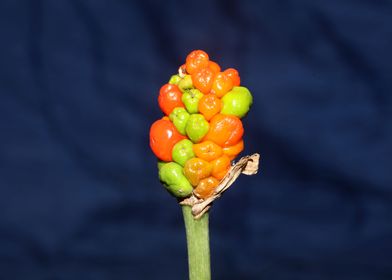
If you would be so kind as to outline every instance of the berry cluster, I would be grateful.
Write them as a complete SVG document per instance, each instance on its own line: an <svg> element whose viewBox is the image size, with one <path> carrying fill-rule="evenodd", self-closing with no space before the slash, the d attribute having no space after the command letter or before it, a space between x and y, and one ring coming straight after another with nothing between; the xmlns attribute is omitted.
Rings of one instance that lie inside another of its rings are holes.
<svg viewBox="0 0 392 280"><path fill-rule="evenodd" d="M240 86L240 78L237 70L230 68L223 71L217 63L210 60L208 54L201 50L194 50L187 56L186 63L179 68L179 74L171 77L168 83L162 86L159 93L158 103L165 116L153 123L150 129L150 147L159 160L158 164L160 180L171 194L179 198L189 197L192 193L202 199L209 197L230 168L231 162L244 148L242 137L244 132L241 119L247 114L252 103L252 96L247 88Z"/></svg>

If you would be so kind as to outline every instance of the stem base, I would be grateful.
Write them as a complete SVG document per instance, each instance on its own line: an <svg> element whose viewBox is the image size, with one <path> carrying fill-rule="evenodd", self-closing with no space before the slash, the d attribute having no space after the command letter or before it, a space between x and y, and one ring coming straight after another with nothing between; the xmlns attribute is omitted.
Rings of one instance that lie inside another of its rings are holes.
<svg viewBox="0 0 392 280"><path fill-rule="evenodd" d="M209 216L208 212L203 215L199 220L195 220L192 214L192 210L190 206L183 205L182 210L185 224L188 254L189 276L189 280L211 280L210 259L209 236Z"/></svg>

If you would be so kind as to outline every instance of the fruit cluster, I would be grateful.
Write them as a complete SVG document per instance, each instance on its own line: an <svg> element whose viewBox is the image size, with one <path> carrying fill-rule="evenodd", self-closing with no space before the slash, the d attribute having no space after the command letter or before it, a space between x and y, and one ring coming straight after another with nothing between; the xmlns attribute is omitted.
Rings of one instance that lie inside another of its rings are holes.
<svg viewBox="0 0 392 280"><path fill-rule="evenodd" d="M168 83L162 86L159 93L158 103L165 116L153 123L150 129L150 147L158 159L159 176L160 180L171 194L179 198L189 197L192 193L202 199L209 197L230 168L232 160L243 150L244 144L242 138L244 130L241 120L247 113L252 103L252 96L248 89L240 86L240 78L237 70L230 68L223 71L217 63L210 60L208 54L201 50L194 50L187 56L186 63L179 68L179 74L171 77Z"/></svg>

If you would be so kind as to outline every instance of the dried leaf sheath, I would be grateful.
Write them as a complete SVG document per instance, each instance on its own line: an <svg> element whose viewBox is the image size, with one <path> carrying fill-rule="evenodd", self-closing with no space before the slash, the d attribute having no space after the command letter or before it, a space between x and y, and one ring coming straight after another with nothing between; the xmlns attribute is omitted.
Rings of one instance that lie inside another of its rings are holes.
<svg viewBox="0 0 392 280"><path fill-rule="evenodd" d="M211 196L204 200L200 199L193 195L190 197L185 199L180 202L181 205L187 205L192 207L192 213L196 220L197 219L201 218L204 213L208 211L212 203L222 195L235 181L241 174L250 175L255 175L258 171L260 154L256 153L255 154L248 156L243 157L236 163L231 167L229 171L226 175L221 181Z"/></svg>

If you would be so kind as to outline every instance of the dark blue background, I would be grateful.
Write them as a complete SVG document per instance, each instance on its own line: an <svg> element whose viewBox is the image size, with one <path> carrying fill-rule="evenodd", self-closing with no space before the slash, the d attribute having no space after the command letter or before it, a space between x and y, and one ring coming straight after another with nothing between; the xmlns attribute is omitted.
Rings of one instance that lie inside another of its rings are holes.
<svg viewBox="0 0 392 280"><path fill-rule="evenodd" d="M158 183L155 159L148 146L149 125L161 115L156 100L159 89L193 49L204 49L224 67L236 67L240 72L243 84L254 93L254 105L249 116L244 120L246 148L244 154L259 152L262 156L261 172L256 176L243 176L223 198L214 205L211 215L211 236L213 279L310 279L392 279L392 117L392 3L388 1L233 1L139 1L21 1L1 0L0 8L0 279L42 280L83 279L187 279L187 269L185 239L180 208Z"/></svg>

